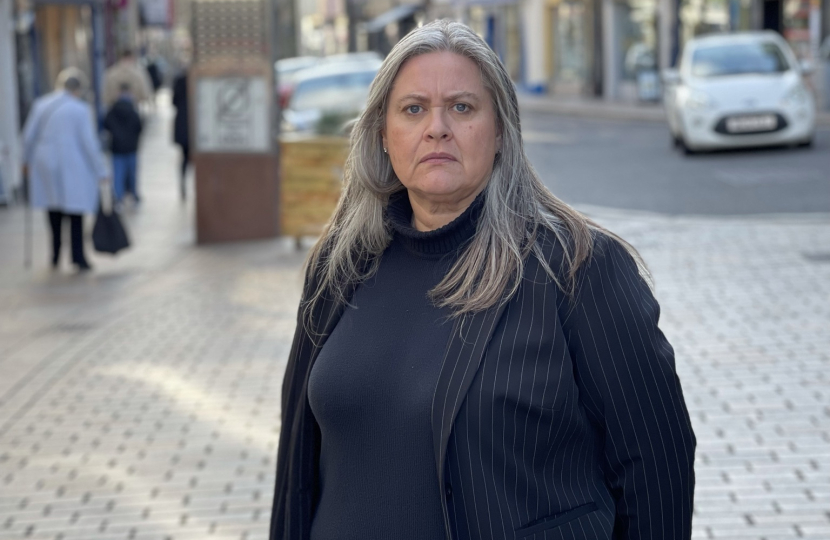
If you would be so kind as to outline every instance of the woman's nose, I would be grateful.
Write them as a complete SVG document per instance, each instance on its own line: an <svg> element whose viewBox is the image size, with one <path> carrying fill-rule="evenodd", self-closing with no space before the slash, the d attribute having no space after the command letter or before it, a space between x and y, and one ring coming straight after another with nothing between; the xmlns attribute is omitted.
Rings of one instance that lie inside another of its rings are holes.
<svg viewBox="0 0 830 540"><path fill-rule="evenodd" d="M431 112L426 134L429 139L436 140L446 139L450 138L452 132L451 131L446 118L446 110L443 108L434 108Z"/></svg>

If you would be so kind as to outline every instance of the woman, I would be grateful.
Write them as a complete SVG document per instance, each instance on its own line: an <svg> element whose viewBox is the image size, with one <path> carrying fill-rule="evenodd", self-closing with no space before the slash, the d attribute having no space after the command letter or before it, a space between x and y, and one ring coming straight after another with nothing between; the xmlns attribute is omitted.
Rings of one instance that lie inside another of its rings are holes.
<svg viewBox="0 0 830 540"><path fill-rule="evenodd" d="M281 433L271 531L271 539L629 539L690 539L695 441L675 371L672 349L657 326L659 308L639 271L638 258L632 247L563 204L542 185L523 153L516 93L502 65L483 41L462 24L440 21L416 29L394 47L372 85L367 107L354 128L341 201L331 223L312 253L283 390Z"/></svg>
<svg viewBox="0 0 830 540"><path fill-rule="evenodd" d="M176 110L174 122L174 142L181 147L182 155L182 159L180 169L180 195L183 202L186 198L186 178L187 168L190 161L188 105L188 90L187 86L188 74L186 66L176 77L173 83L173 94L172 103Z"/></svg>
<svg viewBox="0 0 830 540"><path fill-rule="evenodd" d="M31 203L34 208L47 208L52 235L52 268L58 268L61 247L62 223L65 217L69 217L71 232L72 260L80 272L91 270L84 252L83 241L83 214L96 212L98 204L98 182L108 183L108 171L93 124L93 116L88 105L82 98L87 86L85 74L74 68L67 68L58 76L56 91L36 100L23 132L25 165L28 171Z"/></svg>

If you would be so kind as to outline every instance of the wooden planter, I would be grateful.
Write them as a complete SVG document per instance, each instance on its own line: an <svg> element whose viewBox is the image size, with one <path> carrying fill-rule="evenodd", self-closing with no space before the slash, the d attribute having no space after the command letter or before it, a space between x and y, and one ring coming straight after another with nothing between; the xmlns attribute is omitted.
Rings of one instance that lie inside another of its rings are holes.
<svg viewBox="0 0 830 540"><path fill-rule="evenodd" d="M280 142L281 154L281 230L283 235L298 238L302 236L319 235L330 218L340 197L343 169L348 152L348 139L344 137L310 137L298 139L283 138Z"/></svg>

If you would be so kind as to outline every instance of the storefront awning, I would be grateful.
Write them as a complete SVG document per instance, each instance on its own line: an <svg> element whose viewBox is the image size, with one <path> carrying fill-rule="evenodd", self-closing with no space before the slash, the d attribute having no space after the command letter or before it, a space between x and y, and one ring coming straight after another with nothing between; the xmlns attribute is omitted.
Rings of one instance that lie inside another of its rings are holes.
<svg viewBox="0 0 830 540"><path fill-rule="evenodd" d="M423 10L423 6L412 4L404 4L396 7L386 12L363 24L363 28L366 32L371 33L378 32L384 29L387 25L404 19L413 15L419 10Z"/></svg>

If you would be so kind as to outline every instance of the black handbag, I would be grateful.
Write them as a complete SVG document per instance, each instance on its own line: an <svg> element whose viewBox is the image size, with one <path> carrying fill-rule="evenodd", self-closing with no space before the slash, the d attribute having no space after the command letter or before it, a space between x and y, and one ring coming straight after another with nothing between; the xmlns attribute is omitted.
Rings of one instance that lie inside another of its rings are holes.
<svg viewBox="0 0 830 540"><path fill-rule="evenodd" d="M111 203L109 206L109 213L106 212L102 203L99 203L98 211L92 233L93 244L96 251L104 253L114 254L130 246L130 242L127 233L117 212Z"/></svg>

